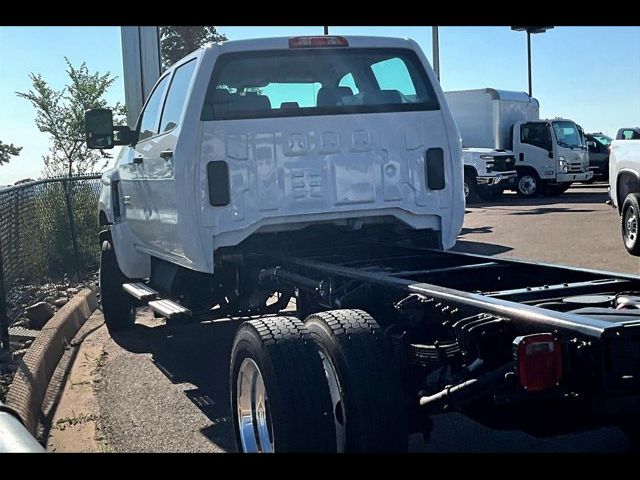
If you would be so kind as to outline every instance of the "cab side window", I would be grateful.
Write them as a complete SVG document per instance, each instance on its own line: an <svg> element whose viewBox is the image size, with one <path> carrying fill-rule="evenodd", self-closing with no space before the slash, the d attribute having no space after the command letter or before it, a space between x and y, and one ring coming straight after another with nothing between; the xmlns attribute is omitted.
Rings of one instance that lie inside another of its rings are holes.
<svg viewBox="0 0 640 480"><path fill-rule="evenodd" d="M548 150L552 149L549 127L543 123L528 123L521 126L521 132L520 139L521 143L529 144L535 146Z"/></svg>
<svg viewBox="0 0 640 480"><path fill-rule="evenodd" d="M138 141L142 141L157 134L159 124L162 101L169 82L170 75L167 75L161 79L154 89L141 115L141 118L139 122L139 130Z"/></svg>
<svg viewBox="0 0 640 480"><path fill-rule="evenodd" d="M627 140L640 139L640 134L632 130L624 130L622 133L622 139Z"/></svg>
<svg viewBox="0 0 640 480"><path fill-rule="evenodd" d="M177 126L185 106L188 89L190 85L192 76L196 63L195 59L182 65L176 69L172 79L166 99L160 123L160 128L159 133L163 133L173 129Z"/></svg>

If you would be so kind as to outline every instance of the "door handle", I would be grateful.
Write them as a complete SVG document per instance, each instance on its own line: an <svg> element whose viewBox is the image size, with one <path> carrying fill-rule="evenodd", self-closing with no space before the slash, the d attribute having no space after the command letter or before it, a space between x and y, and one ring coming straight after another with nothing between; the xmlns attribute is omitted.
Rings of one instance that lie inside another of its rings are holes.
<svg viewBox="0 0 640 480"><path fill-rule="evenodd" d="M525 153L521 152L519 154L519 159L520 161L524 161L524 154Z"/></svg>
<svg viewBox="0 0 640 480"><path fill-rule="evenodd" d="M141 164L143 162L143 158L145 157L139 156L133 158L133 163L136 164Z"/></svg>
<svg viewBox="0 0 640 480"><path fill-rule="evenodd" d="M126 195L122 197L123 203L125 205L131 205L131 197L128 195Z"/></svg>
<svg viewBox="0 0 640 480"><path fill-rule="evenodd" d="M160 152L160 157L161 157L166 160L167 160L173 157L173 151L169 149Z"/></svg>

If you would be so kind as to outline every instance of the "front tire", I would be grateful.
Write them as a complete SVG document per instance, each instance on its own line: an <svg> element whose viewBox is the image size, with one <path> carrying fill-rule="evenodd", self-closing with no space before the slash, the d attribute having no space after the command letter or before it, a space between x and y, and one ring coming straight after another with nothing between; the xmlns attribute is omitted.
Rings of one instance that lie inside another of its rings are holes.
<svg viewBox="0 0 640 480"><path fill-rule="evenodd" d="M331 403L324 371L315 345L301 320L290 317L270 317L244 322L236 334L232 349L230 383L232 414L237 447L239 452L336 452L335 435L331 412Z"/></svg>
<svg viewBox="0 0 640 480"><path fill-rule="evenodd" d="M397 452L408 451L407 413L399 369L395 364L388 345L378 324L369 314L360 310L333 310L310 315L305 322L312 337L318 345L332 396L333 417L336 427L336 443L339 451L354 452Z"/></svg>
<svg viewBox="0 0 640 480"><path fill-rule="evenodd" d="M532 171L524 171L519 174L517 181L516 190L518 195L522 197L529 198L537 196L540 192L541 188L541 181L536 173Z"/></svg>
<svg viewBox="0 0 640 480"><path fill-rule="evenodd" d="M105 319L105 323L109 331L122 331L133 327L135 320L135 305L133 300L123 289L122 285L130 280L123 273L118 265L111 238L103 240L101 247L101 254L99 274L100 300L103 314Z"/></svg>
<svg viewBox="0 0 640 480"><path fill-rule="evenodd" d="M466 171L464 174L464 184L463 184L465 200L467 204L471 204L478 201L478 188L477 184L476 175L470 171Z"/></svg>
<svg viewBox="0 0 640 480"><path fill-rule="evenodd" d="M640 218L640 194L636 193L629 193L624 201L621 213L621 231L624 244L626 249L631 255L640 256L640 242L639 238Z"/></svg>

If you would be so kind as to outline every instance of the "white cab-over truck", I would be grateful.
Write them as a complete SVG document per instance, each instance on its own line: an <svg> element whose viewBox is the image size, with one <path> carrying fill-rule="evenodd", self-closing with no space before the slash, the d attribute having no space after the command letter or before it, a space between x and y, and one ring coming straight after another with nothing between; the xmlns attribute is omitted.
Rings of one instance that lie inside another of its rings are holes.
<svg viewBox="0 0 640 480"><path fill-rule="evenodd" d="M230 408L238 450L247 452L328 451L406 451L409 432L430 433L432 417L455 409L486 423L502 418L507 428L535 428L539 434L604 423L622 425L630 437L638 438L639 358L638 354L639 310L615 310L626 292L640 292L640 280L635 277L447 252L461 230L464 213L462 149L459 132L433 71L415 41L394 38L321 36L232 41L208 46L190 54L163 73L148 98L134 129L113 125L111 112L100 108L86 112L87 144L94 149L123 145L114 168L104 173L99 204L101 258L100 285L104 319L115 339L134 324L136 308L145 305L171 323L208 320L235 318L237 329L230 345L229 388Z"/></svg>
<svg viewBox="0 0 640 480"><path fill-rule="evenodd" d="M500 190L509 189L516 190L519 195L529 197L541 194L554 195L562 193L575 181L588 181L594 174L589 171L587 148L575 122L565 119L539 120L539 102L525 93L486 88L473 90L445 92L445 96L461 133L463 146L469 153L464 158L466 179L470 189L474 189L473 180L478 185L497 184ZM512 156L516 163L504 167L517 172L517 179L512 183L512 176L501 173L486 174L482 160L488 160L492 153L481 153L480 148L492 150L494 156L501 157Z"/></svg>
<svg viewBox="0 0 640 480"><path fill-rule="evenodd" d="M640 232L640 139L624 139L633 137L632 135L624 136L619 134L611 143L609 161L609 192L612 206L617 209L621 216L621 232L624 245L629 253L635 256L640 256L640 241L638 237Z"/></svg>

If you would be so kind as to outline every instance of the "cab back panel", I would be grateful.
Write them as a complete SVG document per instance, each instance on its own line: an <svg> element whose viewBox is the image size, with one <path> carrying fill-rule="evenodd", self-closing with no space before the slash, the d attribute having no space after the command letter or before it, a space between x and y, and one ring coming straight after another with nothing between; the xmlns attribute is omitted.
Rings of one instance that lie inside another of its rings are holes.
<svg viewBox="0 0 640 480"><path fill-rule="evenodd" d="M203 138L199 159L199 184L203 191L208 191L207 164L221 160L228 165L230 186L230 204L225 206L212 206L208 195L202 199L201 222L213 236L215 247L238 244L238 236L245 238L262 225L289 225L311 220L315 222L375 216L394 215L415 228L439 228L440 216L447 215L452 203L451 179L454 175L444 121L440 110L432 111L372 113L368 114L215 121L202 122ZM425 164L426 152L433 148L441 148L445 154L445 189L429 190Z"/></svg>

